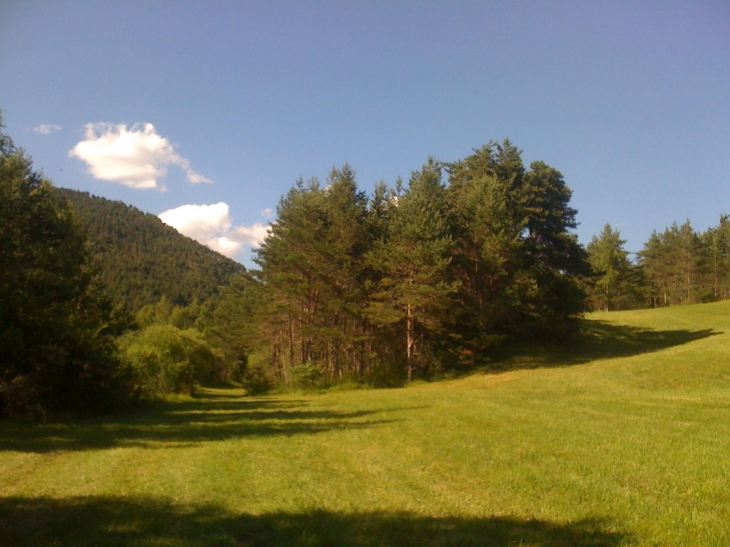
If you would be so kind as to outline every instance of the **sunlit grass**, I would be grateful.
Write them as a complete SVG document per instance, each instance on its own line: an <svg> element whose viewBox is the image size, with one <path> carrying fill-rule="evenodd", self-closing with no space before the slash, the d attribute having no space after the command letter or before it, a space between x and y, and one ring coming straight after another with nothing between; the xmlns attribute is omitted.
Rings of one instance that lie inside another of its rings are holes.
<svg viewBox="0 0 730 547"><path fill-rule="evenodd" d="M515 351L498 372L400 389L345 391L252 398L235 391L203 390L197 399L179 399L122 417L33 426L18 424L0 424L0 545L212 545L231 546L254 545L449 545L688 545L730 545L730 304L592 315L587 323L584 342L548 349Z"/></svg>

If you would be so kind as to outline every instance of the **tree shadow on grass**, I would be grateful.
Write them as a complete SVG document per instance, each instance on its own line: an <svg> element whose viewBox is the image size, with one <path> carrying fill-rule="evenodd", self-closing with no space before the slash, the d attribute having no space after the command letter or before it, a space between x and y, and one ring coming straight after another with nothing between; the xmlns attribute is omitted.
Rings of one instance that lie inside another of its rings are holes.
<svg viewBox="0 0 730 547"><path fill-rule="evenodd" d="M583 364L600 359L621 358L659 351L680 346L723 333L711 329L693 330L655 330L615 324L598 320L582 320L580 332L573 337L560 340L510 343L505 346L490 370L507 370L521 368L534 368Z"/></svg>
<svg viewBox="0 0 730 547"><path fill-rule="evenodd" d="M121 416L32 426L20 423L0 423L0 450L43 453L59 451L89 450L122 447L175 448L205 442L276 436L289 436L374 427L389 422L375 418L376 411L339 412L332 410L311 409L306 401L268 399L224 399L214 398L181 402L164 402Z"/></svg>
<svg viewBox="0 0 730 547"><path fill-rule="evenodd" d="M628 543L631 537L606 520L592 518L566 523L508 517L469 518L424 516L405 512L380 512L338 513L319 510L300 513L236 514L214 505L180 506L149 498L137 499L98 497L82 497L66 499L34 498L12 498L0 500L0 536L5 547L33 545L39 547L67 547L80 545L123 546L173 545L180 546L257 547L282 546L333 547L337 546L380 547L413 546L440 547L495 546L516 545L536 547L612 547Z"/></svg>

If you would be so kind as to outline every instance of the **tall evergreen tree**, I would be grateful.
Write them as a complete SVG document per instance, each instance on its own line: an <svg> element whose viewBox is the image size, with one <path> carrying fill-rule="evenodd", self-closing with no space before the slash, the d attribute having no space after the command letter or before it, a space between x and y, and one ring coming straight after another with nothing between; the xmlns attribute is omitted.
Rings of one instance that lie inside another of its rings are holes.
<svg viewBox="0 0 730 547"><path fill-rule="evenodd" d="M701 241L700 245L704 251L704 276L707 286L712 288L706 292L709 300L722 300L730 298L730 223L727 215L721 215L718 226L710 228L700 236Z"/></svg>
<svg viewBox="0 0 730 547"><path fill-rule="evenodd" d="M367 246L366 225L367 198L357 190L353 171L346 165L341 169L334 169L323 189L315 179L306 186L300 181L279 204L277 221L258 253L257 262L262 266L261 277L275 313L268 314L267 320L275 319L272 332L278 333L274 359L279 362L284 376L288 368L312 362L321 366L329 377L341 377L361 353L358 346L362 342L360 313L362 257Z"/></svg>
<svg viewBox="0 0 730 547"><path fill-rule="evenodd" d="M629 259L629 254L624 248L626 241L621 239L619 231L606 224L599 236L593 236L586 249L593 276L589 295L594 309L598 309L608 311L628 307L632 307L635 302L635 291L631 281L636 278L632 276L633 267Z"/></svg>
<svg viewBox="0 0 730 547"><path fill-rule="evenodd" d="M464 307L459 321L460 329L469 324L471 333L465 333L467 355L489 346L490 340L505 334L534 333L535 329L562 330L567 321L583 312L585 296L581 288L581 279L588 271L584 252L574 233L576 211L568 205L572 194L557 170L541 162L535 162L526 171L521 159L521 151L507 139L501 143L490 142L470 156L456 163L448 164L452 213L458 242L454 265L463 289L459 294Z"/></svg>
<svg viewBox="0 0 730 547"><path fill-rule="evenodd" d="M523 286L528 289L523 298L523 311L526 315L526 324L550 330L563 327L566 321L585 311L585 294L581 287L581 279L589 272L585 251L580 245L573 230L577 227L576 217L577 211L568 205L573 193L566 185L560 172L542 162L533 162L525 176L523 185L515 193L518 203L518 210L523 213L525 220L523 235L523 267L532 282Z"/></svg>
<svg viewBox="0 0 730 547"><path fill-rule="evenodd" d="M519 307L519 248L521 244L522 225L511 196L514 186L520 186L524 173L519 151L506 140L502 145L491 142L463 160L446 165L450 182L448 190L450 217L455 242L451 267L455 278L460 284L457 299L460 304L454 311L452 322L453 336L456 343L457 357L468 362L478 359L502 336L517 319Z"/></svg>
<svg viewBox="0 0 730 547"><path fill-rule="evenodd" d="M392 203L392 216L385 239L377 242L369 257L370 263L381 273L378 285L374 290L366 313L373 322L382 326L393 325L402 327L407 380L411 380L416 362L425 366L425 359L418 359L428 351L433 335L439 333L445 309L449 306L449 297L454 291L456 285L447 278L453 243L446 218L445 189L441 181L441 169L431 157L421 170L413 173L407 191Z"/></svg>

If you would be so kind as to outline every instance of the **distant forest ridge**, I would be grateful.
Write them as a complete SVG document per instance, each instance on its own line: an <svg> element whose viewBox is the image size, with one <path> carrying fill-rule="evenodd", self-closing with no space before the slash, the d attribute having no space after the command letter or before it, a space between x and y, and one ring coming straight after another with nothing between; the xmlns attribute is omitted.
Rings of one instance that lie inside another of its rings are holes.
<svg viewBox="0 0 730 547"><path fill-rule="evenodd" d="M175 305L186 306L195 301L205 301L217 294L220 287L227 284L230 275L247 271L242 265L181 234L155 216L119 201L114 201L71 189L55 188L55 192L70 203L86 233L95 264L100 268L101 277L115 303L126 306L133 312L148 304L154 304L164 297Z"/></svg>

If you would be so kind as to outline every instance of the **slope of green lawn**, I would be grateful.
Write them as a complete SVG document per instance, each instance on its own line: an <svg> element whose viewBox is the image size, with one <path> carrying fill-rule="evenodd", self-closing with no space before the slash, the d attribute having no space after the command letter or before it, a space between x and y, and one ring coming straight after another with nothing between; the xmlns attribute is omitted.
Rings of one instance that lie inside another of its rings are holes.
<svg viewBox="0 0 730 547"><path fill-rule="evenodd" d="M0 424L0 545L265 546L466 546L470 545L575 546L661 545L702 546L730 545L730 305L724 303L680 308L590 315L582 342L540 351L532 348L514 354L501 371L401 389L349 391L250 398L234 391L202 390L198 398L174 400L123 417L41 425Z"/></svg>

